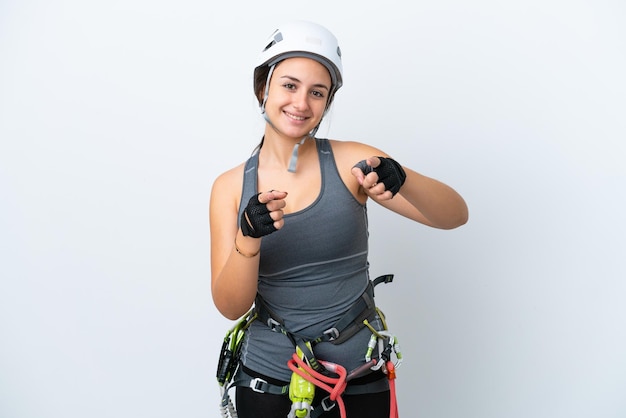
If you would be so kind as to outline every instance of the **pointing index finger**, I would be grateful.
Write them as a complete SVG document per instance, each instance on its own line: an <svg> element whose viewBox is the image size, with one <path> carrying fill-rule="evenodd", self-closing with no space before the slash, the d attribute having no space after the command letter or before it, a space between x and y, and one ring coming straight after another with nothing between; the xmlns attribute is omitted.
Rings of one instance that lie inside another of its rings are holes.
<svg viewBox="0 0 626 418"><path fill-rule="evenodd" d="M375 156L368 158L368 164L373 168L375 168L379 166L381 162L380 158Z"/></svg>
<svg viewBox="0 0 626 418"><path fill-rule="evenodd" d="M274 190L270 190L270 191L262 193L260 193L258 199L260 203L265 204L273 200L279 199L283 199L287 196L287 192L285 192Z"/></svg>

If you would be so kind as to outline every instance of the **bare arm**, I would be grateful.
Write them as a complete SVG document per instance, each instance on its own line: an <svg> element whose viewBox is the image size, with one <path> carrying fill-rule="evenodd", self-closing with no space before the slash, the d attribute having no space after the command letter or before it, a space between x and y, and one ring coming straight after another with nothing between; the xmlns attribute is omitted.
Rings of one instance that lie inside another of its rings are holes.
<svg viewBox="0 0 626 418"><path fill-rule="evenodd" d="M409 218L433 227L443 229L453 229L466 223L468 219L468 208L463 198L451 187L439 181L416 172L406 167L403 167L407 175L406 181L396 196L391 199L374 200L393 211Z"/></svg>
<svg viewBox="0 0 626 418"><path fill-rule="evenodd" d="M243 169L239 167L224 174L216 179L211 192L209 211L209 217L211 241L211 288L213 300L217 308L225 317L233 320L239 318L249 310L253 303L256 296L259 266L259 252L262 238L254 238L243 235L238 223L238 211ZM282 209L286 193L274 191L262 194L259 198L263 203L268 203L268 207L271 211L270 215L275 221L274 225L278 230L283 226Z"/></svg>
<svg viewBox="0 0 626 418"><path fill-rule="evenodd" d="M403 166L406 176L406 180L396 195L385 189L385 185L379 182L378 176L374 171L366 175L359 169L352 167L362 159L366 159L369 165L376 168L380 163L378 156L389 157L386 153L371 146L355 142L341 143L333 142L334 149L337 148L338 164L345 170L349 170L357 184L358 189L356 193L363 200L369 197L383 206L403 216L426 225L442 229L453 229L466 223L468 219L468 208L462 196L448 185ZM344 181L351 181L347 177Z"/></svg>

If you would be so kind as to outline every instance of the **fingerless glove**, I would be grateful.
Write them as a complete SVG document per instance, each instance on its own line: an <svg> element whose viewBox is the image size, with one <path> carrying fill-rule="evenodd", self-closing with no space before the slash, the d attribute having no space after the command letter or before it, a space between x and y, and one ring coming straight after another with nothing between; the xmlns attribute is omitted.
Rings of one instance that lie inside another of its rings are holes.
<svg viewBox="0 0 626 418"><path fill-rule="evenodd" d="M258 238L269 234L277 230L274 226L274 221L271 217L267 205L259 202L259 194L258 194L251 197L246 207L241 216L240 225L243 235Z"/></svg>
<svg viewBox="0 0 626 418"><path fill-rule="evenodd" d="M376 167L369 166L365 160L361 161L354 166L361 169L365 175L373 171L378 175L379 181L385 185L385 189L391 191L393 195L397 194L406 179L406 174L401 165L392 158L382 157L378 157L380 160L380 164Z"/></svg>

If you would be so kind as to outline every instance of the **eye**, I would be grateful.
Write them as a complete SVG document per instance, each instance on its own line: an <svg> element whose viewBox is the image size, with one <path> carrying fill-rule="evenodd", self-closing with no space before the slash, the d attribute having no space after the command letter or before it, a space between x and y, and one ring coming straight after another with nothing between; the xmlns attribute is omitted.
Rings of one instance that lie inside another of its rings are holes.
<svg viewBox="0 0 626 418"><path fill-rule="evenodd" d="M312 95L313 95L318 98L324 98L325 96L323 92L317 90L313 90L315 91L312 91Z"/></svg>
<svg viewBox="0 0 626 418"><path fill-rule="evenodd" d="M284 83L283 86L284 87L287 89L292 90L296 88L295 84L288 82L286 83Z"/></svg>

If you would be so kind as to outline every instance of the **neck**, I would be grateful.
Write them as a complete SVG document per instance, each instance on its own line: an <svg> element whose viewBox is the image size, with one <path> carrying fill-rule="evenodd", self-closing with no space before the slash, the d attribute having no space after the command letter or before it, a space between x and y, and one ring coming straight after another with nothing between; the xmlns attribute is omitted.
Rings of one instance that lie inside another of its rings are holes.
<svg viewBox="0 0 626 418"><path fill-rule="evenodd" d="M280 135L276 135L276 132L270 133L266 131L265 140L260 152L260 156L263 160L263 164L267 167L273 167L277 169L286 170L291 172L295 172L296 166L296 161L300 160L309 153L312 148L311 145L314 145L314 141L309 136L302 138L291 138Z"/></svg>

